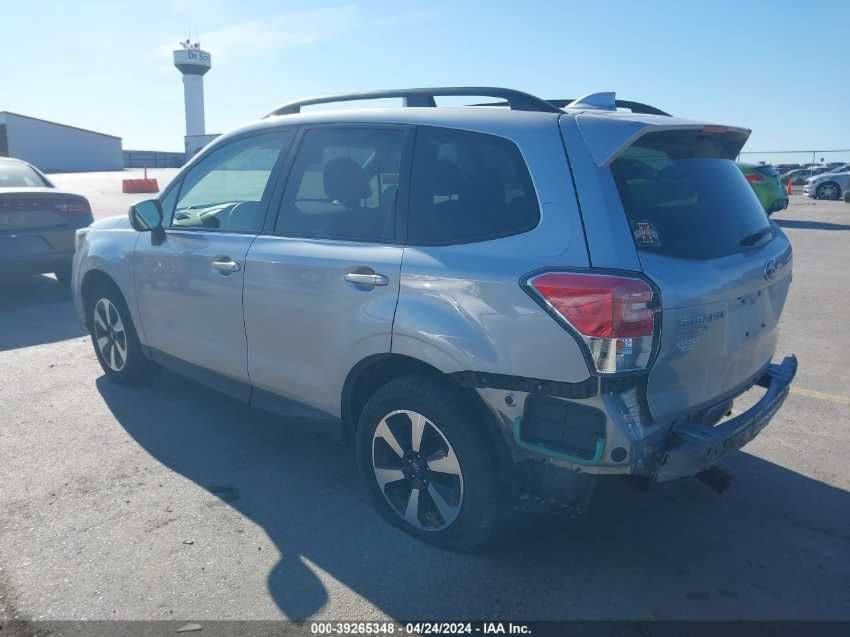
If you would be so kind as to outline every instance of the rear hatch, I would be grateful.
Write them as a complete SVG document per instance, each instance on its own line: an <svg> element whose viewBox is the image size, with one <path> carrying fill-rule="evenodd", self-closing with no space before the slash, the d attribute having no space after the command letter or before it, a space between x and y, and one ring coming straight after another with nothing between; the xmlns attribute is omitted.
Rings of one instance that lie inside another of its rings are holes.
<svg viewBox="0 0 850 637"><path fill-rule="evenodd" d="M741 130L707 127L701 130L665 130L645 133L618 154L610 165L643 271L657 284L661 294L661 325L656 356L648 375L647 398L653 418L662 422L693 413L745 390L769 362L777 346L777 327L791 281L791 245L781 230L771 223L759 201L733 160L741 144Z"/></svg>
<svg viewBox="0 0 850 637"><path fill-rule="evenodd" d="M0 193L0 233L4 234L25 232L56 228L66 225L71 217L90 213L89 204L84 197L47 188L1 188Z"/></svg>
<svg viewBox="0 0 850 637"><path fill-rule="evenodd" d="M779 173L772 166L764 165L754 166L754 171L764 180L765 184L769 186L771 194L777 198L783 198L787 197L784 185L782 184ZM748 177L748 181L752 183L752 179Z"/></svg>

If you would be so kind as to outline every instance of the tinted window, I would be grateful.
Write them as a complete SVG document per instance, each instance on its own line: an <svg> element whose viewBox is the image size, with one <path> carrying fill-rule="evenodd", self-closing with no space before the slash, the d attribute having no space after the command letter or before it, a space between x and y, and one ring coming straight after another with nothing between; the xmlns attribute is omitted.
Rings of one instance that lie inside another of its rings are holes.
<svg viewBox="0 0 850 637"><path fill-rule="evenodd" d="M209 230L237 232L258 232L262 227L264 216L261 202L272 171L279 157L291 140L292 134L289 130L250 136L220 146L203 158L184 176L171 224L175 228L203 228Z"/></svg>
<svg viewBox="0 0 850 637"><path fill-rule="evenodd" d="M43 187L48 186L38 173L27 165L16 161L0 161L0 188L39 187Z"/></svg>
<svg viewBox="0 0 850 637"><path fill-rule="evenodd" d="M277 231L288 236L383 242L391 241L394 236L395 213L404 133L401 129L384 129L330 127L307 130L297 152L278 218Z"/></svg>
<svg viewBox="0 0 850 637"><path fill-rule="evenodd" d="M415 244L446 244L478 241L524 232L536 226L539 220L539 210L536 195L526 166L516 146L508 140L490 135L438 128L423 127L418 130L414 152L408 232L408 242Z"/></svg>
<svg viewBox="0 0 850 637"><path fill-rule="evenodd" d="M724 148L705 135L670 131L647 135L625 151L612 165L612 172L638 250L651 252L684 259L710 259L734 253L755 242L760 232L770 227L768 218L748 183Z"/></svg>

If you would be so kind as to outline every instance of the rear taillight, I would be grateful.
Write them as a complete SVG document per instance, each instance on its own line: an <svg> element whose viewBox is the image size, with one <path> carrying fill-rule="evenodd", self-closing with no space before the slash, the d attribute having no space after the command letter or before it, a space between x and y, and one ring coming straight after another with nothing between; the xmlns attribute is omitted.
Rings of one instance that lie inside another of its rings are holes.
<svg viewBox="0 0 850 637"><path fill-rule="evenodd" d="M765 181L765 178L761 174L755 173L750 173L745 175L748 182L753 183L760 183Z"/></svg>
<svg viewBox="0 0 850 637"><path fill-rule="evenodd" d="M64 200L57 202L54 206L54 211L64 216L76 216L90 213L90 207L86 199L75 199L71 200Z"/></svg>
<svg viewBox="0 0 850 637"><path fill-rule="evenodd" d="M527 289L581 336L588 348L596 370L606 374L647 368L651 356L655 331L655 315L658 303L652 288L644 279L610 275L564 272L550 272L535 276L527 281Z"/></svg>

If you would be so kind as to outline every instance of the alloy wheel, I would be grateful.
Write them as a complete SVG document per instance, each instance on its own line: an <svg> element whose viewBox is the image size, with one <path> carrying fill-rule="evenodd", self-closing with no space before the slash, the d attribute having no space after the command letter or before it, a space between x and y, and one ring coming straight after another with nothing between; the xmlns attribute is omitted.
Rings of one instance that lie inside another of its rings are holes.
<svg viewBox="0 0 850 637"><path fill-rule="evenodd" d="M372 441L372 468L380 491L393 510L412 527L425 531L439 531L451 525L460 513L463 500L463 476L455 450L437 425L415 411L399 410L388 414L377 424Z"/></svg>
<svg viewBox="0 0 850 637"><path fill-rule="evenodd" d="M113 303L107 298L101 298L95 305L93 314L94 336L97 347L105 364L114 372L121 372L127 364L127 334L119 312Z"/></svg>
<svg viewBox="0 0 850 637"><path fill-rule="evenodd" d="M819 191L820 196L819 198L827 200L835 200L839 198L839 194L838 189L836 185L831 183L827 183L820 186Z"/></svg>

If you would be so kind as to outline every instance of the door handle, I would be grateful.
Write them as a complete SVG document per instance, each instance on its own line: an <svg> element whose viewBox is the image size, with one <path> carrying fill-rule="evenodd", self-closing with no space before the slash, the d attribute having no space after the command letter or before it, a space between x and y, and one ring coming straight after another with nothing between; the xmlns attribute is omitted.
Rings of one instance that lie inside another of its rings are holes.
<svg viewBox="0 0 850 637"><path fill-rule="evenodd" d="M241 264L228 257L220 257L214 260L213 260L211 264L214 269L223 275L229 275L240 270L241 270Z"/></svg>
<svg viewBox="0 0 850 637"><path fill-rule="evenodd" d="M349 272L344 275L345 280L351 283L367 286L384 286L388 285L389 281L388 277L382 274L358 272Z"/></svg>

